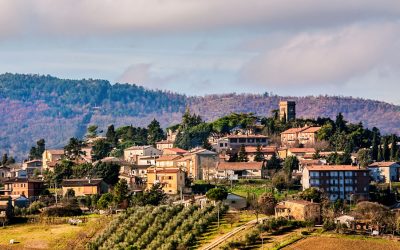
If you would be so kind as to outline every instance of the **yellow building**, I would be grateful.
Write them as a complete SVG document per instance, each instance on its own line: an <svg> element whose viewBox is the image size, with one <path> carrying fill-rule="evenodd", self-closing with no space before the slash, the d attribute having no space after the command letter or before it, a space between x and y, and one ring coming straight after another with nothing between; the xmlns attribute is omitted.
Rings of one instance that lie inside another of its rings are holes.
<svg viewBox="0 0 400 250"><path fill-rule="evenodd" d="M170 167L164 168L156 167L152 167L147 169L147 189L149 189L155 184L160 183L163 187L164 192L167 194L177 194L181 192L185 188L185 184L186 174L181 168L176 168Z"/></svg>
<svg viewBox="0 0 400 250"><path fill-rule="evenodd" d="M66 196L65 195L69 189L73 189L75 193L75 196L84 196L89 195L106 193L108 190L108 185L101 179L67 179L63 180L62 185L63 196Z"/></svg>
<svg viewBox="0 0 400 250"><path fill-rule="evenodd" d="M64 150L62 149L52 149L50 150L45 150L42 155L42 162L43 166L42 167L45 171L45 169L49 169L49 165L54 165L54 162L61 160L61 159L64 155Z"/></svg>

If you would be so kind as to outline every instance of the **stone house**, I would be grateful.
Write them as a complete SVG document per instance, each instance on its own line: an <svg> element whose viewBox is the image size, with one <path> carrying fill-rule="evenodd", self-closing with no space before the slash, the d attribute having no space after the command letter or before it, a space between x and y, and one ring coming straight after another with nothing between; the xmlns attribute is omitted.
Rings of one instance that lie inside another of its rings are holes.
<svg viewBox="0 0 400 250"><path fill-rule="evenodd" d="M278 203L275 208L275 218L282 217L293 220L306 221L312 221L317 224L321 222L321 209L320 204L304 200L289 200L283 201Z"/></svg>

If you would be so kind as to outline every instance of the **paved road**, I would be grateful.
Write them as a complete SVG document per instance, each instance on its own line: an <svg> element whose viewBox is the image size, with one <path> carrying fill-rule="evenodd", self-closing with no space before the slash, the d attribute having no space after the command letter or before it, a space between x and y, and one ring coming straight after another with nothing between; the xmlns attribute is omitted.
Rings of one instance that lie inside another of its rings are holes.
<svg viewBox="0 0 400 250"><path fill-rule="evenodd" d="M205 246L199 249L204 250L209 250L213 249L222 243L236 234L248 228L255 226L257 222L257 219L253 219L255 220L250 221L239 227L237 227L228 233L220 237L213 240L212 242ZM261 222L261 221L266 218L258 218L259 222Z"/></svg>

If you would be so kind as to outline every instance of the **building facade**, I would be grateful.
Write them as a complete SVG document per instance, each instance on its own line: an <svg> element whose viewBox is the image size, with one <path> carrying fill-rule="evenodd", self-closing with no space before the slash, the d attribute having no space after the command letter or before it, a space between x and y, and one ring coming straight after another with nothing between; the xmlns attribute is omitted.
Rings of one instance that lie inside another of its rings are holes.
<svg viewBox="0 0 400 250"><path fill-rule="evenodd" d="M166 194L179 194L180 192L184 192L185 187L186 175L184 171L180 168L168 168L152 167L147 169L147 189L150 189L153 185L157 184L161 184L163 189Z"/></svg>
<svg viewBox="0 0 400 250"><path fill-rule="evenodd" d="M4 188L6 196L7 195L22 195L28 198L40 196L39 195L43 192L44 188L44 183L42 180L23 178L14 178L8 180L4 182L5 186Z"/></svg>
<svg viewBox="0 0 400 250"><path fill-rule="evenodd" d="M398 182L400 177L400 164L399 164L395 162L376 162L369 165L368 168L370 170L370 174L373 180L377 182L382 182L387 183L394 182Z"/></svg>
<svg viewBox="0 0 400 250"><path fill-rule="evenodd" d="M277 204L275 208L275 215L278 219L278 217L283 217L289 219L303 221L312 221L315 223L321 223L321 208L320 204L304 200L292 200L290 201L283 201Z"/></svg>
<svg viewBox="0 0 400 250"><path fill-rule="evenodd" d="M74 190L75 194L75 196L84 196L89 195L106 193L108 190L108 185L101 179L65 179L62 183L62 188L63 196L66 196L65 195L69 189L70 189Z"/></svg>
<svg viewBox="0 0 400 250"><path fill-rule="evenodd" d="M280 101L279 106L279 116L281 121L283 120L288 121L295 120L296 118L296 103L293 101Z"/></svg>
<svg viewBox="0 0 400 250"><path fill-rule="evenodd" d="M367 200L369 196L369 185L370 181L369 170L349 165L314 165L310 166L305 166L302 173L302 184L303 190L308 188L315 187L326 193L331 201L335 201L339 199L346 200Z"/></svg>

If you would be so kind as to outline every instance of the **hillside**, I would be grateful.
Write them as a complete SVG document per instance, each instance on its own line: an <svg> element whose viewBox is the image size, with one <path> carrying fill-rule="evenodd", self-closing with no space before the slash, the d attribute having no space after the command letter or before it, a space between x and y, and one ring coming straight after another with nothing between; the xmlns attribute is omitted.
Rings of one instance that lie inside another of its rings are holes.
<svg viewBox="0 0 400 250"><path fill-rule="evenodd" d="M189 97L165 91L149 90L142 87L130 84L112 84L107 81L90 79L82 80L66 80L48 76L13 74L6 74L0 75L0 153L8 153L22 159L38 139L44 138L48 148L60 147L71 137L83 137L88 124L95 124L104 130L108 124L145 126L155 117L164 127L179 122L183 111L188 106L206 120L211 120L232 112L252 112L262 116L270 115L273 109L277 109L279 100L284 99L289 99L297 101L297 117L335 117L338 112L342 112L347 120L354 122L361 122L368 127L378 126L384 133L395 133L400 134L400 107L382 102L348 97L314 96L304 97L286 97L262 95L236 94L213 95L202 97Z"/></svg>

